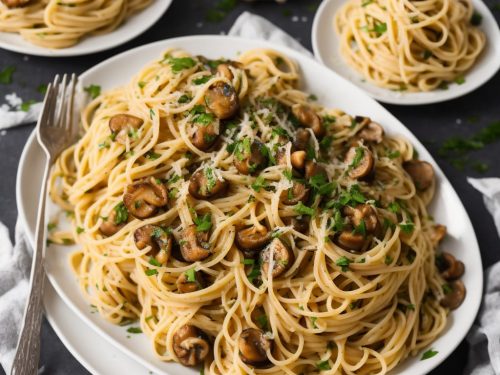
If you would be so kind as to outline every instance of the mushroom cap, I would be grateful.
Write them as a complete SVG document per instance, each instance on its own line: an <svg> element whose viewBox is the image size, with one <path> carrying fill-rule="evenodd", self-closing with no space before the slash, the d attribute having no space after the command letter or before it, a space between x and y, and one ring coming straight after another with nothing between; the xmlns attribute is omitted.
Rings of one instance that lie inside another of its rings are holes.
<svg viewBox="0 0 500 375"><path fill-rule="evenodd" d="M267 351L272 351L274 346L272 341L261 330L253 328L248 328L243 330L238 340L238 346L241 360L245 363L256 367L265 366L269 361L267 355Z"/></svg>
<svg viewBox="0 0 500 375"><path fill-rule="evenodd" d="M221 120L233 117L239 111L239 99L233 86L225 82L220 81L213 84L207 91L205 97L205 101L209 109Z"/></svg>
<svg viewBox="0 0 500 375"><path fill-rule="evenodd" d="M310 219L308 216L304 215L299 217L295 216L289 217L291 216L285 217L282 218L282 219L285 225L294 227L293 228L293 229L300 233L304 233L309 229Z"/></svg>
<svg viewBox="0 0 500 375"><path fill-rule="evenodd" d="M444 307L450 308L451 310L455 310L461 305L465 298L466 294L466 290L465 286L461 280L456 280L449 283L451 290L449 293L445 294L443 298L440 300L440 304Z"/></svg>
<svg viewBox="0 0 500 375"><path fill-rule="evenodd" d="M159 182L153 177L149 178L150 179L143 180L127 185L125 193L123 197L123 201L129 212L131 214L135 217L140 219L144 219L152 216L156 213L158 208L166 206L168 202L168 193L167 189L163 183Z"/></svg>
<svg viewBox="0 0 500 375"><path fill-rule="evenodd" d="M225 180L221 180L215 177L214 176L215 182L212 184L210 184L204 170L199 170L191 176L189 185L188 190L191 196L197 199L205 199L214 198L218 197L226 192L229 183Z"/></svg>
<svg viewBox="0 0 500 375"><path fill-rule="evenodd" d="M233 163L239 172L246 175L250 174L254 174L259 171L263 169L267 166L268 160L267 155L264 151L264 146L259 140L254 140L250 147L250 154L246 153L240 157L235 156L233 159Z"/></svg>
<svg viewBox="0 0 500 375"><path fill-rule="evenodd" d="M301 128L299 128L295 133L295 139L293 142L293 146L295 150L306 150L311 138L311 135L309 131L305 129Z"/></svg>
<svg viewBox="0 0 500 375"><path fill-rule="evenodd" d="M209 238L209 234L206 232L198 232L196 225L189 225L183 232L182 241L180 244L180 250L183 258L188 262L193 262L200 261L206 258L211 254L210 247L208 243Z"/></svg>
<svg viewBox="0 0 500 375"><path fill-rule="evenodd" d="M294 181L292 188L282 191L280 198L283 204L288 205L294 205L300 202L306 202L309 196L309 190L305 184L298 182Z"/></svg>
<svg viewBox="0 0 500 375"><path fill-rule="evenodd" d="M241 250L259 250L263 248L270 241L271 237L269 231L264 227L257 228L253 226L246 228L237 230L235 238L235 243L237 247Z"/></svg>
<svg viewBox="0 0 500 375"><path fill-rule="evenodd" d="M451 254L447 252L443 252L441 255L437 265L442 277L446 280L455 280L459 278L463 275L465 271L465 267L463 262L457 259Z"/></svg>
<svg viewBox="0 0 500 375"><path fill-rule="evenodd" d="M410 176L414 183L417 190L423 191L429 188L434 182L435 177L435 173L433 168L431 164L427 162L419 160L411 160L403 163L403 167Z"/></svg>
<svg viewBox="0 0 500 375"><path fill-rule="evenodd" d="M365 227L367 233L372 233L376 232L379 227L379 223L377 215L373 207L367 204L359 204L354 207L348 206L344 206L343 210L343 214L347 216L349 220L353 225L354 227L358 227L361 223L361 221L364 221Z"/></svg>
<svg viewBox="0 0 500 375"><path fill-rule="evenodd" d="M431 234L431 239L434 245L435 246L436 246L443 240L447 233L447 228L445 225L437 224L433 226L433 230Z"/></svg>
<svg viewBox="0 0 500 375"><path fill-rule="evenodd" d="M326 181L328 178L325 168L322 166L313 161L310 160L305 163L305 178L308 179L318 175L323 175Z"/></svg>
<svg viewBox="0 0 500 375"><path fill-rule="evenodd" d="M100 232L104 235L109 237L110 236L114 235L116 233L126 225L126 223L122 223L118 224L115 223L116 213L117 212L113 209L109 214L106 220L103 221L99 228Z"/></svg>
<svg viewBox="0 0 500 375"><path fill-rule="evenodd" d="M121 144L126 144L130 132L138 129L144 122L142 119L132 115L126 114L119 114L112 116L109 120L109 127L111 132L115 137L115 141Z"/></svg>
<svg viewBox="0 0 500 375"><path fill-rule="evenodd" d="M208 151L216 142L218 138L220 125L219 119L215 118L210 124L204 125L200 125L196 124L196 131L190 136L190 140L193 145L197 148L202 151Z"/></svg>
<svg viewBox="0 0 500 375"><path fill-rule="evenodd" d="M279 238L275 238L260 254L260 259L262 263L262 273L268 276L269 267L272 260L273 268L271 272L273 278L277 278L289 269L292 264L294 260L294 255L290 248L281 240Z"/></svg>
<svg viewBox="0 0 500 375"><path fill-rule="evenodd" d="M165 264L170 256L172 250L173 236L158 226L149 224L139 228L134 231L134 241L138 249L141 250L148 246L150 246L153 253L159 262Z"/></svg>
<svg viewBox="0 0 500 375"><path fill-rule="evenodd" d="M382 142L384 134L384 130L382 126L375 122L371 121L366 125L365 125L363 129L358 133L358 137L363 140L367 142L372 142L377 144Z"/></svg>
<svg viewBox="0 0 500 375"><path fill-rule="evenodd" d="M334 243L335 243L342 248L348 251L352 251L357 252L363 249L366 242L366 238L362 234L356 233L350 229L346 229L334 236Z"/></svg>
<svg viewBox="0 0 500 375"><path fill-rule="evenodd" d="M345 158L345 162L348 166L348 175L353 179L360 179L369 177L372 173L374 169L374 160L373 155L370 150L362 147L354 147L350 147L346 154ZM359 152L363 152L361 158L356 165L353 166L354 161L355 163L356 156ZM360 149L363 151L356 151Z"/></svg>
<svg viewBox="0 0 500 375"><path fill-rule="evenodd" d="M187 324L179 328L173 336L173 349L175 354L181 363L186 366L195 366L203 362L209 353L210 349L210 343L207 335L200 329L192 325Z"/></svg>
<svg viewBox="0 0 500 375"><path fill-rule="evenodd" d="M308 106L301 104L296 104L291 107L293 115L297 118L301 125L309 128L313 130L314 135L318 138L325 136L325 128L323 127L321 118L315 113L313 109Z"/></svg>
<svg viewBox="0 0 500 375"><path fill-rule="evenodd" d="M205 282L201 271L196 272L194 273L195 277L195 281L188 281L188 275L184 272L179 275L176 281L177 290L181 293L189 293L197 291L203 289Z"/></svg>
<svg viewBox="0 0 500 375"><path fill-rule="evenodd" d="M296 169L300 171L302 171L304 168L306 164L306 152L302 150L298 150L300 151L296 151L292 152L290 157L292 166Z"/></svg>

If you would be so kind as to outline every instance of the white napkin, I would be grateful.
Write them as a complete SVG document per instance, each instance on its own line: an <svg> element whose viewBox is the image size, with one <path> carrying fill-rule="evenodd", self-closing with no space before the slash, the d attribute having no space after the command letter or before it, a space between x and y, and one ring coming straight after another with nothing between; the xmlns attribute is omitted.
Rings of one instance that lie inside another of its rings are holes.
<svg viewBox="0 0 500 375"><path fill-rule="evenodd" d="M469 360L465 373L475 375L500 375L500 262L497 262L486 271L485 280L485 294L483 298L482 306L478 316L480 326L474 325L466 338L470 345ZM482 193L485 204L487 208L492 215L498 232L500 236L500 178L490 178L478 179L468 178L468 182L475 188ZM500 242L498 248L500 251Z"/></svg>
<svg viewBox="0 0 500 375"><path fill-rule="evenodd" d="M18 222L16 229L16 246L12 248L7 229L0 222L0 363L9 374L13 358L24 307L24 302L28 293L28 278L31 259L31 253L27 245L26 237ZM500 310L500 262L487 271L487 285L484 305L479 317L481 327L474 327L468 337L471 348L470 362L466 372L475 375L500 375L500 320L497 316ZM306 54L311 55L299 42L267 20L259 16L246 12L240 15L229 32L229 35L255 39L261 39L288 46ZM500 235L500 179L487 179L479 180L469 179L470 183L485 195L485 203L492 214L495 218L495 222ZM35 120L38 116L39 106L34 104L29 113L7 115L5 119L0 115L0 129L15 126Z"/></svg>
<svg viewBox="0 0 500 375"><path fill-rule="evenodd" d="M42 103L37 103L30 105L28 111L21 110L22 99L18 97L16 93L12 93L5 96L5 103L0 106L0 130L6 129L20 125L36 122L42 108Z"/></svg>

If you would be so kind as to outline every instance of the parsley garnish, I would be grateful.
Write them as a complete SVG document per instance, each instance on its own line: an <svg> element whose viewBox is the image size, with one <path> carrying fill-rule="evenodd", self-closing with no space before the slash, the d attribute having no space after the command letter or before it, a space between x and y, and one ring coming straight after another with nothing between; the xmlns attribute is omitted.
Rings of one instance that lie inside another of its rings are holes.
<svg viewBox="0 0 500 375"><path fill-rule="evenodd" d="M31 107L37 101L33 100L29 100L27 101L22 103L20 107L21 111L28 112Z"/></svg>
<svg viewBox="0 0 500 375"><path fill-rule="evenodd" d="M77 234L80 234L84 232L84 228L78 226L76 229Z"/></svg>
<svg viewBox="0 0 500 375"><path fill-rule="evenodd" d="M185 275L187 280L187 282L196 282L196 272L194 268L188 269L190 270L185 271Z"/></svg>
<svg viewBox="0 0 500 375"><path fill-rule="evenodd" d="M137 327L129 327L127 330L128 333L137 334L143 333L142 332L141 328Z"/></svg>
<svg viewBox="0 0 500 375"><path fill-rule="evenodd" d="M421 360L425 360L434 357L437 353L438 355L438 351L433 351L432 348L423 353Z"/></svg>
<svg viewBox="0 0 500 375"><path fill-rule="evenodd" d="M93 85L88 86L84 88L84 91L88 93L91 97L93 99L97 98L101 93L101 86L91 84Z"/></svg>
<svg viewBox="0 0 500 375"><path fill-rule="evenodd" d="M128 218L128 211L126 207L123 202L120 202L114 207L115 215L114 223L118 225L122 223L123 223L127 222Z"/></svg>
<svg viewBox="0 0 500 375"><path fill-rule="evenodd" d="M161 267L161 263L155 258L154 257L150 257L149 261L149 265L150 264L157 267Z"/></svg>
<svg viewBox="0 0 500 375"><path fill-rule="evenodd" d="M179 96L178 103L181 104L187 103L192 99L187 95L185 94L180 97Z"/></svg>
<svg viewBox="0 0 500 375"><path fill-rule="evenodd" d="M1 71L0 72L0 83L3 84L11 84L12 82L12 76L16 69L14 66L8 66Z"/></svg>
<svg viewBox="0 0 500 375"><path fill-rule="evenodd" d="M324 360L316 363L316 367L317 369L322 371L325 370L330 370L331 368L328 360Z"/></svg>
<svg viewBox="0 0 500 375"><path fill-rule="evenodd" d="M174 73L177 73L185 69L189 69L195 66L197 62L193 59L189 57L183 57L179 58L169 57L167 61L171 68Z"/></svg>
<svg viewBox="0 0 500 375"><path fill-rule="evenodd" d="M411 234L413 232L414 228L414 224L412 222L409 222L405 223L400 223L399 226L403 232L407 234Z"/></svg>
<svg viewBox="0 0 500 375"><path fill-rule="evenodd" d="M155 269L147 269L146 271L145 269L145 273L147 276L151 276L159 274L157 273L159 272Z"/></svg>
<svg viewBox="0 0 500 375"><path fill-rule="evenodd" d="M195 85L199 85L207 83L213 76L211 75L206 75L195 79L192 81Z"/></svg>
<svg viewBox="0 0 500 375"><path fill-rule="evenodd" d="M336 265L341 267L342 272L347 272L349 269L349 264L353 262L345 256L341 256L343 257L338 258L336 262Z"/></svg>
<svg viewBox="0 0 500 375"><path fill-rule="evenodd" d="M316 211L312 208L305 205L301 202L299 202L293 207L294 211L298 213L300 215L305 215L314 216L315 212Z"/></svg>
<svg viewBox="0 0 500 375"><path fill-rule="evenodd" d="M199 232L206 232L210 230L212 226L211 217L211 215L212 214L208 213L200 217L196 217L195 216L194 221L196 225L196 231Z"/></svg>
<svg viewBox="0 0 500 375"><path fill-rule="evenodd" d="M471 15L470 23L474 26L479 26L482 22L482 15L477 12L474 12L472 16Z"/></svg>
<svg viewBox="0 0 500 375"><path fill-rule="evenodd" d="M265 180L263 176L259 176L255 179L254 183L251 184L252 189L257 192L258 192L263 188L265 189L268 185L267 181Z"/></svg>
<svg viewBox="0 0 500 375"><path fill-rule="evenodd" d="M259 316L255 319L258 326L265 331L268 331L269 329L268 319L267 316L263 314Z"/></svg>

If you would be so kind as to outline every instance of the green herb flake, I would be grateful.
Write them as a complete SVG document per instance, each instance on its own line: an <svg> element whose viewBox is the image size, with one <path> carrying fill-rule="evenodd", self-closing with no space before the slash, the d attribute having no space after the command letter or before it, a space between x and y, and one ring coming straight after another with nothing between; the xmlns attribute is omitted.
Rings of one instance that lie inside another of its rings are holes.
<svg viewBox="0 0 500 375"><path fill-rule="evenodd" d="M37 103L36 102L35 100L29 100L27 101L22 103L20 107L21 111L28 112L33 104Z"/></svg>
<svg viewBox="0 0 500 375"><path fill-rule="evenodd" d="M314 216L315 212L316 211L312 208L305 205L301 202L300 202L293 206L294 211L298 213L300 215L305 215Z"/></svg>
<svg viewBox="0 0 500 375"><path fill-rule="evenodd" d="M157 273L159 272L155 269L147 269L146 271L145 269L145 273L147 276L151 276L159 274Z"/></svg>
<svg viewBox="0 0 500 375"><path fill-rule="evenodd" d="M79 226L76 228L77 235L78 234L80 234L84 232L84 228L83 228Z"/></svg>
<svg viewBox="0 0 500 375"><path fill-rule="evenodd" d="M432 348L423 353L421 360L425 360L434 357L437 353L438 355L438 351L433 351Z"/></svg>
<svg viewBox="0 0 500 375"><path fill-rule="evenodd" d="M199 232L206 232L210 230L212 226L211 217L211 215L212 214L208 213L200 217L198 216L194 218L194 222L196 225L196 231Z"/></svg>
<svg viewBox="0 0 500 375"><path fill-rule="evenodd" d="M183 94L184 95L180 96L177 102L180 104L184 104L190 102L191 99L189 95Z"/></svg>
<svg viewBox="0 0 500 375"><path fill-rule="evenodd" d="M13 74L16 70L17 69L13 66L7 66L7 67L0 71L0 83L3 84L11 84L12 82L12 78Z"/></svg>
<svg viewBox="0 0 500 375"><path fill-rule="evenodd" d="M252 189L257 192L258 192L263 188L265 188L269 185L263 176L258 176L255 180L251 185Z"/></svg>
<svg viewBox="0 0 500 375"><path fill-rule="evenodd" d="M45 95L47 91L48 87L48 85L46 84L40 84L37 88L37 92L39 92L41 94Z"/></svg>
<svg viewBox="0 0 500 375"><path fill-rule="evenodd" d="M410 222L406 222L408 223L400 223L399 226L403 232L407 234L411 234L413 232L414 228L414 224Z"/></svg>
<svg viewBox="0 0 500 375"><path fill-rule="evenodd" d="M136 334L140 334L142 333L142 329L139 327L129 327L127 330L128 333Z"/></svg>
<svg viewBox="0 0 500 375"><path fill-rule="evenodd" d="M162 266L160 262L155 258L154 257L150 257L148 263L152 265L157 267L161 267Z"/></svg>
<svg viewBox="0 0 500 375"><path fill-rule="evenodd" d="M115 215L114 224L118 225L124 223L126 223L128 219L128 211L124 203L120 202L114 207Z"/></svg>
<svg viewBox="0 0 500 375"><path fill-rule="evenodd" d="M57 224L55 223L49 223L47 226L47 230L50 231L54 230L57 226Z"/></svg>
<svg viewBox="0 0 500 375"><path fill-rule="evenodd" d="M195 79L192 81L195 85L199 85L207 83L213 76L211 75L206 75Z"/></svg>
<svg viewBox="0 0 500 375"><path fill-rule="evenodd" d="M442 289L444 294L448 294L452 292L453 290L452 286L450 284L446 283L442 285Z"/></svg>
<svg viewBox="0 0 500 375"><path fill-rule="evenodd" d="M323 371L330 370L331 368L328 360L324 360L316 363L316 368L321 371Z"/></svg>
<svg viewBox="0 0 500 375"><path fill-rule="evenodd" d="M91 85L84 88L84 91L88 93L92 99L94 99L98 97L101 93L101 86L92 84Z"/></svg>
<svg viewBox="0 0 500 375"><path fill-rule="evenodd" d="M196 272L194 268L192 268L184 272L187 282L196 282Z"/></svg>
<svg viewBox="0 0 500 375"><path fill-rule="evenodd" d="M471 17L470 22L473 26L479 26L482 22L482 20L483 18L481 14L475 11Z"/></svg>
<svg viewBox="0 0 500 375"><path fill-rule="evenodd" d="M346 257L345 256L339 257L336 262L336 265L341 267L342 272L347 272L349 269L349 265L352 261Z"/></svg>
<svg viewBox="0 0 500 375"><path fill-rule="evenodd" d="M166 60L171 67L171 68L174 73L178 73L183 70L192 68L196 65L196 61L193 59L189 57L182 57L178 58L170 57Z"/></svg>
<svg viewBox="0 0 500 375"><path fill-rule="evenodd" d="M454 82L458 84L459 85L464 84L465 82L465 78L463 76L459 76L455 78Z"/></svg>

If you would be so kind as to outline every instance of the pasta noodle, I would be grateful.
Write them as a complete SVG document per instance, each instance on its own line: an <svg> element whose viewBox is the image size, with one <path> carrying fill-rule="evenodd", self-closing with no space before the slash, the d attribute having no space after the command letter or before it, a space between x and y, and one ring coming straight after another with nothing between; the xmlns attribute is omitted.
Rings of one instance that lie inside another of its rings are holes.
<svg viewBox="0 0 500 375"><path fill-rule="evenodd" d="M399 0L349 0L336 12L334 22L335 30L340 39L340 52L347 64L359 72L368 81L378 86L401 91L428 91L445 86L449 82L463 83L463 76L477 60L485 45L485 34L478 28L471 24L473 17L473 8L470 0L429 0L421 1Z"/></svg>
<svg viewBox="0 0 500 375"><path fill-rule="evenodd" d="M380 125L365 117L352 117L342 111L323 108L301 89L299 71L294 62L277 51L260 49L243 52L235 62L194 57L181 50L172 50L142 69L127 85L105 92L89 104L82 113L83 137L60 155L50 179L50 197L64 209L74 213L70 232L53 230L50 239L61 244L71 237L79 247L70 260L85 297L106 320L119 325L138 319L159 360L204 365L205 374L308 374L322 369L326 373L384 374L408 357L429 346L446 326L450 297L456 295L453 283L443 291L444 280L435 264L436 247L444 229L433 222L425 208L433 198L435 182L431 164L412 159L415 150L406 139L385 136ZM414 172L423 166L428 177Z"/></svg>
<svg viewBox="0 0 500 375"><path fill-rule="evenodd" d="M0 0L0 31L19 33L24 39L33 44L41 47L57 49L70 47L76 44L86 35L95 35L109 33L115 29L133 14L143 9L151 4L152 0L67 0L63 1L55 0L33 0L16 7L9 7Z"/></svg>

